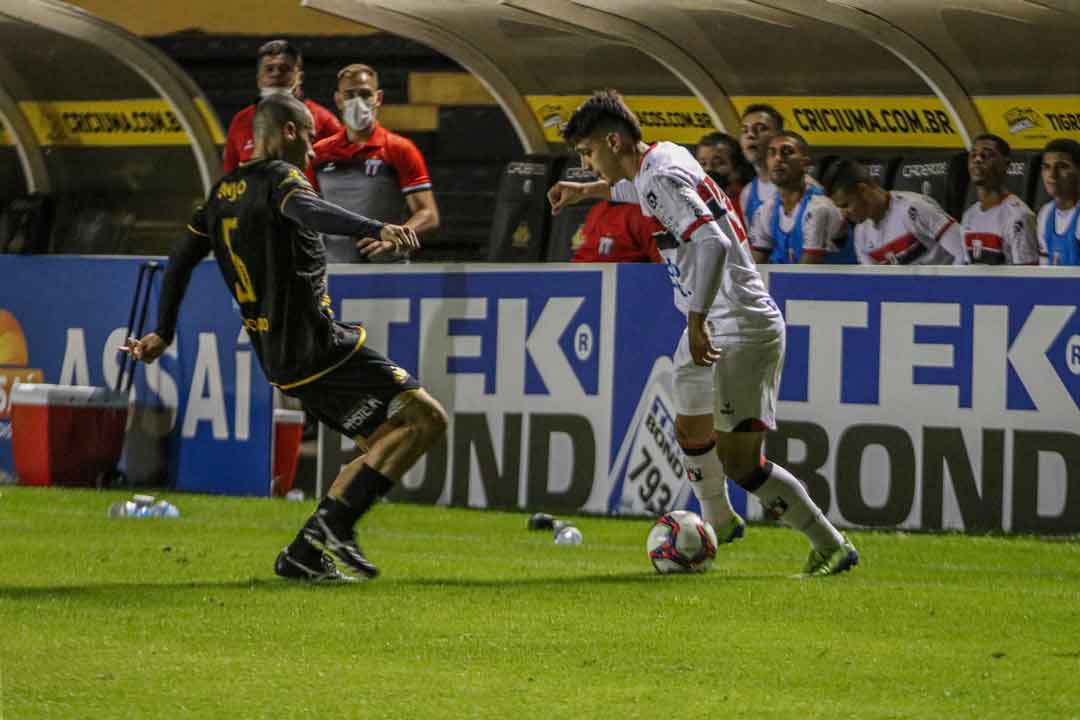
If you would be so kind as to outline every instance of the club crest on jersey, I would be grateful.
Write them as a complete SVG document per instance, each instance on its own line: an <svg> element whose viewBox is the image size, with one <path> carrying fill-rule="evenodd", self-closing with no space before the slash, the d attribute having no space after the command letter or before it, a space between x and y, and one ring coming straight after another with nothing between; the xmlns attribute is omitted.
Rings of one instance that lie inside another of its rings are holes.
<svg viewBox="0 0 1080 720"><path fill-rule="evenodd" d="M365 174L372 177L376 176L380 170L383 164L383 160L376 158L372 158L365 161Z"/></svg>
<svg viewBox="0 0 1080 720"><path fill-rule="evenodd" d="M919 215L918 209L914 206L910 206L908 209L908 217L912 223L917 223Z"/></svg>
<svg viewBox="0 0 1080 720"><path fill-rule="evenodd" d="M646 196L646 200L649 207L654 210L658 207L658 197L654 191L650 190Z"/></svg>
<svg viewBox="0 0 1080 720"><path fill-rule="evenodd" d="M765 513L774 520L779 520L785 514L788 509L788 505L781 497L777 496L768 501L763 504Z"/></svg>

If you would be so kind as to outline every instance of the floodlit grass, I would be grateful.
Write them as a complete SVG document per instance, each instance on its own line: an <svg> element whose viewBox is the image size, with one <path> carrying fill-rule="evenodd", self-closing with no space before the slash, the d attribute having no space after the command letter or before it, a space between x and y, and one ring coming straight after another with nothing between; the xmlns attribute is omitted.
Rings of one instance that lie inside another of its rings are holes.
<svg viewBox="0 0 1080 720"><path fill-rule="evenodd" d="M122 493L0 488L0 719L36 718L617 718L695 717L768 718L1079 718L1080 710L1080 543L1037 539L853 533L864 563L849 575L812 581L793 580L808 550L803 538L786 529L753 526L745 540L723 549L713 571L700 576L660 577L644 557L648 521L579 518L584 546L554 546L549 534L526 531L526 515L383 504L363 524L361 543L385 573L375 582L343 587L309 587L280 581L272 575L272 560L310 511L309 503L169 495L184 513L180 520L108 519L105 508Z"/></svg>

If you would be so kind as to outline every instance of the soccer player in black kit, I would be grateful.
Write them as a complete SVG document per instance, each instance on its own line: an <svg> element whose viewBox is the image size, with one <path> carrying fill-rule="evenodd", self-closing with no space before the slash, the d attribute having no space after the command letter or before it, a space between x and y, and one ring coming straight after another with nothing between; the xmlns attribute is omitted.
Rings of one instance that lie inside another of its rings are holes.
<svg viewBox="0 0 1080 720"><path fill-rule="evenodd" d="M278 556L274 571L282 577L319 582L371 578L379 572L355 542L355 524L445 432L447 420L444 408L407 372L364 345L364 327L334 321L327 291L325 249L319 233L353 236L364 254L417 248L416 234L408 227L379 223L319 199L299 167L306 167L312 154L313 120L305 105L291 96L273 96L260 101L254 119L256 151L252 159L221 179L211 190L204 207L195 212L187 234L170 255L162 287L157 330L140 339L130 338L124 348L136 359L152 363L173 341L180 304L193 268L211 251L239 307L243 322L267 379L284 393L301 399L307 411L335 430L355 438L363 453L340 471L329 492L295 538ZM341 573L331 555L344 565L350 574Z"/></svg>

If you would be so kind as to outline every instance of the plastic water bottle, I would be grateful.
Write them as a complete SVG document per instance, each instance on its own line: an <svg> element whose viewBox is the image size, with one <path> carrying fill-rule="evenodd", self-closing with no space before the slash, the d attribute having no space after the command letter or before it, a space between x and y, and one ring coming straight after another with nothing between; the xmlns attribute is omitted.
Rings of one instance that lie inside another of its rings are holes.
<svg viewBox="0 0 1080 720"><path fill-rule="evenodd" d="M156 500L154 496L137 494L131 500L114 502L109 508L108 513L109 517L162 518L180 518L180 511L176 506L165 500Z"/></svg>
<svg viewBox="0 0 1080 720"><path fill-rule="evenodd" d="M174 518L180 517L180 511L176 506L165 500L160 500L151 506L151 517Z"/></svg>
<svg viewBox="0 0 1080 720"><path fill-rule="evenodd" d="M564 545L580 545L583 541L583 536L579 529L572 525L564 525L556 531L554 539L555 544Z"/></svg>

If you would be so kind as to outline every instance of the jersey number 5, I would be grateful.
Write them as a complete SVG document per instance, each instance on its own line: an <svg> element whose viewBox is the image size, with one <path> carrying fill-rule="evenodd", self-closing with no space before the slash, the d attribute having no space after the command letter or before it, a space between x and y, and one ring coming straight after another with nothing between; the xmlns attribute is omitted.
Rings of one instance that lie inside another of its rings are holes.
<svg viewBox="0 0 1080 720"><path fill-rule="evenodd" d="M231 241L231 235L238 227L238 217L225 217L221 222L223 240L227 249L237 275L237 282L235 283L236 299L238 303L251 303L256 302L257 298L251 280L250 275L241 257L234 252Z"/></svg>

